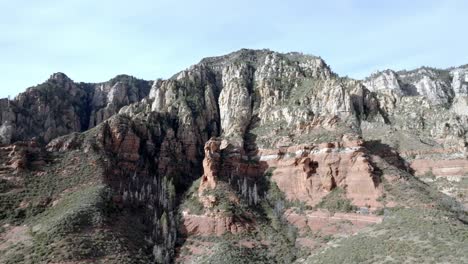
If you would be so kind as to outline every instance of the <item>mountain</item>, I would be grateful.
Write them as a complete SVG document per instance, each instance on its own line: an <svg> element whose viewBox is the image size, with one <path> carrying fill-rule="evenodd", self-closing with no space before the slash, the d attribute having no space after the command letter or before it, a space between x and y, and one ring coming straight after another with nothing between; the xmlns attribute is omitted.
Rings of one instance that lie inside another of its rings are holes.
<svg viewBox="0 0 468 264"><path fill-rule="evenodd" d="M442 70L424 67L413 71L382 71L361 81L340 77L319 57L303 54L244 49L223 56L207 58L166 80L146 81L123 75L101 84L75 83L63 73L54 74L45 83L29 89L12 100L1 99L0 196L1 213L0 258L5 263L337 263L428 261L455 263L467 262L468 147L468 68L464 66Z"/></svg>
<svg viewBox="0 0 468 264"><path fill-rule="evenodd" d="M26 92L20 94L12 101L3 98L0 103L1 115L0 141L5 144L19 140L34 139L46 143L57 137L74 132L83 132L93 127L117 113L123 106L140 101L149 94L152 82L137 79L131 76L119 75L107 82L95 84L83 83L75 83L63 73L55 73L45 82L37 86L29 88Z"/></svg>

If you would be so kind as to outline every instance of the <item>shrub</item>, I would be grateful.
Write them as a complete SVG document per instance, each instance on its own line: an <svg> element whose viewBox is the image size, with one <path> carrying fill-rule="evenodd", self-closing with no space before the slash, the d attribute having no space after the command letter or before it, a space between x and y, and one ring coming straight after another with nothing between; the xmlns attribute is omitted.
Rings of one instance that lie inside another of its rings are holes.
<svg viewBox="0 0 468 264"><path fill-rule="evenodd" d="M323 208L328 210L331 212L351 212L356 210L357 208L356 206L352 205L351 201L345 197L345 191L340 188L336 188L333 190L326 196L321 200L317 206L317 208Z"/></svg>
<svg viewBox="0 0 468 264"><path fill-rule="evenodd" d="M435 173L434 175L433 170L431 167L429 170L425 172L424 176L425 178L429 178L433 180L436 178Z"/></svg>

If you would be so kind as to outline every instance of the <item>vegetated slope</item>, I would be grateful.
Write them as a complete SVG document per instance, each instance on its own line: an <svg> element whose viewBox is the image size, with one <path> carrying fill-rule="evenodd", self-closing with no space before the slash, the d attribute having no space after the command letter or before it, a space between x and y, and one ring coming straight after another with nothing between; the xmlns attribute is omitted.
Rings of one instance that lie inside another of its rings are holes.
<svg viewBox="0 0 468 264"><path fill-rule="evenodd" d="M468 263L468 255L466 251L468 232L466 225L451 214L444 210L411 208L391 210L390 216L386 217L384 222L349 238L339 240L332 243L318 253L307 258L303 263L432 263Z"/></svg>
<svg viewBox="0 0 468 264"><path fill-rule="evenodd" d="M1 255L2 263L38 263L72 261L80 262L89 260L107 263L134 263L141 258L141 263L146 263L150 260L143 242L147 227L139 224L131 213L120 210L112 201L112 189L104 182L106 167L103 154L92 150L72 150L67 152L53 153L30 147L23 149L25 166L11 170L6 182L10 185L0 195L2 210L1 221L3 225L1 237ZM46 157L33 157L42 151Z"/></svg>
<svg viewBox="0 0 468 264"><path fill-rule="evenodd" d="M381 224L371 226L355 235L329 242L326 246L306 258L298 260L299 263L408 263L416 262L427 263L435 262L450 263L464 263L468 261L468 255L465 249L468 244L467 212L456 200L439 192L434 188L406 173L401 172L401 177L407 177L407 182L403 184L391 184L387 182L384 187L387 191L384 199L395 197L402 202L407 201L400 206L383 209L384 218ZM387 169L391 169L390 165Z"/></svg>
<svg viewBox="0 0 468 264"><path fill-rule="evenodd" d="M167 80L148 82L121 75L104 84L76 84L62 74L55 74L44 84L32 89L12 100L0 101L2 143L1 157L2 225L0 259L8 263L62 262L141 263L193 262L198 263L287 263L297 261L323 262L333 251L330 247L336 243L345 250L366 251L366 243L352 244L383 233L404 236L393 227L408 220L406 236L422 238L411 245L415 248L388 257L387 261L422 259L421 253L431 246L423 225L410 231L412 225L421 220L459 232L466 228L463 209L458 202L466 202L461 189L443 194L418 179L435 159L434 177L463 178L468 169L465 165L467 121L466 109L466 68L460 67L447 70L420 69L409 73L379 73L362 82L339 77L318 57L294 53L281 54L267 50L241 50L224 56L208 58ZM458 234L444 237L454 251L438 256L440 261L449 262L466 257L462 251L466 241ZM345 255L336 253L336 261L381 261L384 255ZM383 250L401 246L396 238L379 247ZM369 231L353 236L356 232L382 220Z"/></svg>

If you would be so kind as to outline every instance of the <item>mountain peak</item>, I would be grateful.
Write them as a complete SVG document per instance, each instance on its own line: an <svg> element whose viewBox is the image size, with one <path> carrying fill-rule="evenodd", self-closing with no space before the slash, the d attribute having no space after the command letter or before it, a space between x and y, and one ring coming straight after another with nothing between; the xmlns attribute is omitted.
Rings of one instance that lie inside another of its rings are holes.
<svg viewBox="0 0 468 264"><path fill-rule="evenodd" d="M273 51L269 49L246 49L244 48L224 55L204 58L200 62L200 64L206 64L214 66L223 65L235 62L249 62L255 64L264 62L267 56L276 56L281 57L288 60L294 61L317 60L322 61L324 65L326 64L320 57L306 54L298 52L292 52L284 53Z"/></svg>
<svg viewBox="0 0 468 264"><path fill-rule="evenodd" d="M282 71L286 68L290 68L287 71L309 72L311 75L324 77L336 76L328 65L321 57L297 52L290 52L286 53L278 52L267 49L241 49L224 55L204 58L197 64L193 65L186 70L190 71L199 67L206 67L217 72L221 72L228 67L233 66L247 65L253 69L261 71ZM180 73L178 73L172 77L174 78L178 78Z"/></svg>
<svg viewBox="0 0 468 264"><path fill-rule="evenodd" d="M65 73L61 72L55 72L57 73L53 73L49 78L48 81L53 80L61 82L66 81L71 81L71 80Z"/></svg>

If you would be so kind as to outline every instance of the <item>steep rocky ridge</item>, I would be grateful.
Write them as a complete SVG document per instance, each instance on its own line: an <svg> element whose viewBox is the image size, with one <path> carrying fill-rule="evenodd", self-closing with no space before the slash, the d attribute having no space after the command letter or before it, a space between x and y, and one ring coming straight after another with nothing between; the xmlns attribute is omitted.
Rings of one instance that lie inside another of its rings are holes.
<svg viewBox="0 0 468 264"><path fill-rule="evenodd" d="M462 66L445 70L434 69L425 67L411 71L396 72L388 70L371 75L363 83L369 90L375 92L381 107L387 115L389 126L384 127L394 132L413 135L416 141L421 141L427 145L434 146L438 144L447 147L458 146L463 148L466 141L467 121L466 111L467 107L466 101L468 97L467 88L467 68ZM367 123L360 128L364 130L370 129L372 135L373 129L379 129L376 125ZM421 147L415 142L416 148ZM411 145L406 147L411 148Z"/></svg>
<svg viewBox="0 0 468 264"><path fill-rule="evenodd" d="M273 145L285 139L280 135L295 131L285 127L305 127L309 125L321 128L323 123L327 123L327 117L335 117L347 124L343 129L358 129L356 125L357 119L355 113L363 108L363 100L359 101L352 99L354 93L361 92L363 88L359 83L338 78L320 58L296 53L284 54L277 53L266 50L259 51L243 50L225 56L206 59L166 81L155 82L149 98L154 100L152 104L152 110L169 112L194 110L206 113L206 117L212 118L219 117L220 123L221 135L229 139L239 146L243 145L243 138L248 130L258 130L256 142L266 144ZM272 140L268 140L269 136L261 132L272 128L278 130L279 135Z"/></svg>
<svg viewBox="0 0 468 264"><path fill-rule="evenodd" d="M98 84L82 83L75 83L63 73L55 73L45 82L37 86L29 88L26 92L20 94L12 100L2 99L0 103L1 116L0 139L3 144L21 140L37 139L46 143L57 137L74 132L82 132L95 126L118 112L123 106L140 101L149 94L151 82L140 80L130 76L120 75L107 82Z"/></svg>

